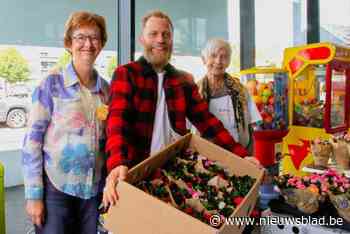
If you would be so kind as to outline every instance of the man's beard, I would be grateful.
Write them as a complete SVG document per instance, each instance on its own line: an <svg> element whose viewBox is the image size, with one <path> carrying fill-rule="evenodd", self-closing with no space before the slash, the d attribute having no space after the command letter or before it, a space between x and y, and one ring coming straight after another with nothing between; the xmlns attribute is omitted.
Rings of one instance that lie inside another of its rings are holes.
<svg viewBox="0 0 350 234"><path fill-rule="evenodd" d="M172 48L168 48L166 53L158 54L156 54L152 52L152 48L144 48L144 55L148 62L152 64L155 67L162 68L167 65L170 60L172 52Z"/></svg>

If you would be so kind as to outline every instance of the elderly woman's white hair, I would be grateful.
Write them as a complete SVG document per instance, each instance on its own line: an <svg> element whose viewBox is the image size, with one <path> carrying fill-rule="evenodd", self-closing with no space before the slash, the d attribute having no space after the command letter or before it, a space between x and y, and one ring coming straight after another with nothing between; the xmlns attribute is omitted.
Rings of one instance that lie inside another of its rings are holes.
<svg viewBox="0 0 350 234"><path fill-rule="evenodd" d="M207 60L209 56L215 54L219 49L223 49L228 53L230 57L228 58L230 59L232 52L232 50L230 44L226 41L222 39L218 38L215 38L208 41L205 46L201 53L202 57L202 59Z"/></svg>

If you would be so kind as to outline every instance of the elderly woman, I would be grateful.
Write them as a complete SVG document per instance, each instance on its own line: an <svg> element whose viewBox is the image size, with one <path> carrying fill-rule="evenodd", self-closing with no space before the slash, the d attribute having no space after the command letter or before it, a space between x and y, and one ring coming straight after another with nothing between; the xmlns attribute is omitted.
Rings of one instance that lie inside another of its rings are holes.
<svg viewBox="0 0 350 234"><path fill-rule="evenodd" d="M240 83L239 79L231 76L225 72L230 63L232 50L228 42L220 39L211 39L206 45L202 53L202 59L207 71L206 75L197 83L201 95L209 103L209 109L217 118L221 120L225 127L230 133L236 141L243 145L244 147L249 148L250 144L252 141L250 132L251 125L262 119L254 102L245 87Z"/></svg>
<svg viewBox="0 0 350 234"><path fill-rule="evenodd" d="M103 17L89 12L75 12L69 18L65 25L64 43L65 47L70 53L72 57L71 63L64 69L49 75L43 79L33 94L28 130L24 140L22 159L25 187L26 210L35 227L36 233L59 234L71 233L92 234L97 234L98 207L102 191L99 191L104 162L103 149L104 134L105 128L106 106L108 98L108 84L97 72L93 67L96 59L107 40L106 25Z"/></svg>

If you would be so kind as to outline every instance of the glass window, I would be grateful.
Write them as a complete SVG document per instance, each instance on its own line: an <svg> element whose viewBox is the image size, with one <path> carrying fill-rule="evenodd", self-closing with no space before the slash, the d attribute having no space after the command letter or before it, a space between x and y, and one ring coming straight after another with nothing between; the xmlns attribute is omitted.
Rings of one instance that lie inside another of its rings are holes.
<svg viewBox="0 0 350 234"><path fill-rule="evenodd" d="M333 71L332 69L331 90L331 100L330 106L331 104L330 113L330 126L333 128L342 127L346 123L345 118L345 99L346 77L345 70L338 70L338 71L334 69Z"/></svg>
<svg viewBox="0 0 350 234"><path fill-rule="evenodd" d="M27 120L26 116L29 106L31 93L34 88L40 81L44 77L48 74L49 70L58 64L62 66L69 62L70 57L63 47L63 42L64 24L68 17L73 11L82 10L92 11L105 17L107 25L108 39L107 43L97 59L95 66L102 76L109 80L114 67L115 68L117 19L116 14L116 0L94 1L95 0L81 1L64 0L58 1L46 1L34 0L30 1L10 0L6 0L1 4L5 7L0 7L0 26L1 30L0 43L0 124L0 138L2 139L0 145L0 151L19 149L21 146L25 129L24 127Z"/></svg>
<svg viewBox="0 0 350 234"><path fill-rule="evenodd" d="M24 208L24 192L23 186L16 186L23 184L23 177L21 167L21 156L20 151L26 129L27 115L29 111L31 102L31 92L55 65L66 65L69 61L69 55L63 47L63 39L64 25L68 17L73 11L82 10L92 11L105 17L107 25L108 41L96 61L95 67L103 77L109 80L111 71L115 68L117 20L116 0L106 0L102 1L90 0L69 0L49 1L33 0L29 1L17 0L2 0L0 10L0 140L0 163L5 167L4 174L6 193L6 233L34 233L33 227L27 220Z"/></svg>
<svg viewBox="0 0 350 234"><path fill-rule="evenodd" d="M273 72L269 71L260 71L261 73L242 75L241 77L241 81L244 82L247 89L249 93L252 97L260 113L262 118L262 122L260 125L261 130L276 129L285 130L288 126L288 77L286 72L278 71Z"/></svg>
<svg viewBox="0 0 350 234"><path fill-rule="evenodd" d="M136 1L136 8L135 29L136 37L139 37L141 30L141 18L148 12L155 9L159 9L169 15L172 20L174 27L174 48L171 63L178 68L189 72L194 75L195 80L202 78L205 73L205 69L200 58L201 51L208 40L212 38L222 38L231 42L233 49L233 53L231 66L239 70L239 56L237 48L239 48L238 40L239 36L238 4L238 1L217 0L219 1L203 0L192 1L182 0L175 1L169 0L162 1L156 0L149 0L145 1ZM142 55L142 49L137 40L136 45L135 59ZM215 8L215 14L212 13Z"/></svg>
<svg viewBox="0 0 350 234"><path fill-rule="evenodd" d="M326 87L325 83L326 77L326 70L324 65L319 65L315 66L311 66L309 67L293 81L293 125L320 128L324 128L324 117L326 93Z"/></svg>
<svg viewBox="0 0 350 234"><path fill-rule="evenodd" d="M320 10L320 40L323 41L333 42L334 43L345 46L350 46L350 1L346 0L331 1L327 0L319 0Z"/></svg>
<svg viewBox="0 0 350 234"><path fill-rule="evenodd" d="M256 58L255 62L257 66L261 66L274 65L280 67L283 59L283 52L285 48L306 43L306 0L284 0L280 1L260 0L255 2L255 23L256 49L255 54Z"/></svg>

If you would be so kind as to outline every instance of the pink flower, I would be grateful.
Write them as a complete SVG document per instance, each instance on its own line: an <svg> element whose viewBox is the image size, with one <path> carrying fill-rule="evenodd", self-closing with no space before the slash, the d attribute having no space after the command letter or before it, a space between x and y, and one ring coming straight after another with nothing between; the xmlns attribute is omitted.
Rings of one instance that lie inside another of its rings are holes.
<svg viewBox="0 0 350 234"><path fill-rule="evenodd" d="M350 140L350 134L348 133L347 132L344 136L344 138L347 142L348 141Z"/></svg>
<svg viewBox="0 0 350 234"><path fill-rule="evenodd" d="M302 178L304 179L303 180L306 182L310 181L310 177L306 176Z"/></svg>
<svg viewBox="0 0 350 234"><path fill-rule="evenodd" d="M321 177L317 174L312 174L311 176L310 174L310 179L318 179Z"/></svg>
<svg viewBox="0 0 350 234"><path fill-rule="evenodd" d="M192 194L192 198L197 199L199 199L200 193L199 192L195 192L193 193Z"/></svg>
<svg viewBox="0 0 350 234"><path fill-rule="evenodd" d="M190 187L187 188L187 189L190 194L193 195L196 191Z"/></svg>
<svg viewBox="0 0 350 234"><path fill-rule="evenodd" d="M328 193L327 192L329 191L328 186L326 186L322 185L321 188L322 192Z"/></svg>
<svg viewBox="0 0 350 234"><path fill-rule="evenodd" d="M288 178L287 184L294 186L295 186L296 182L294 178L290 178L289 180Z"/></svg>
<svg viewBox="0 0 350 234"><path fill-rule="evenodd" d="M206 168L214 164L215 163L211 160L208 159L202 162L204 162L204 167L206 167Z"/></svg>
<svg viewBox="0 0 350 234"><path fill-rule="evenodd" d="M316 179L311 179L310 182L314 184L318 182L318 180Z"/></svg>
<svg viewBox="0 0 350 234"><path fill-rule="evenodd" d="M328 169L324 175L325 176L333 177L338 176L337 170L336 172L334 169Z"/></svg>
<svg viewBox="0 0 350 234"><path fill-rule="evenodd" d="M298 181L296 185L296 188L301 189L305 189L306 187L302 182Z"/></svg>
<svg viewBox="0 0 350 234"><path fill-rule="evenodd" d="M318 138L317 138L314 140L314 144L318 144L322 141Z"/></svg>

